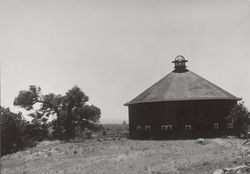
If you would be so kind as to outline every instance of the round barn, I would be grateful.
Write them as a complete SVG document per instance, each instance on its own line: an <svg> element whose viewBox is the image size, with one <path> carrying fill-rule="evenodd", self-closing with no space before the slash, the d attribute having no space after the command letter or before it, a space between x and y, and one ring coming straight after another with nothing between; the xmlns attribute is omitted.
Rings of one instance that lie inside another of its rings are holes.
<svg viewBox="0 0 250 174"><path fill-rule="evenodd" d="M185 68L187 60L182 56L177 56L173 62L175 65L174 70L168 74L131 101L125 104L129 110L129 135L131 139L173 139L186 138L209 137L216 137L224 135L233 135L237 134L238 130L227 117L230 111L240 98L238 98L226 91Z"/></svg>

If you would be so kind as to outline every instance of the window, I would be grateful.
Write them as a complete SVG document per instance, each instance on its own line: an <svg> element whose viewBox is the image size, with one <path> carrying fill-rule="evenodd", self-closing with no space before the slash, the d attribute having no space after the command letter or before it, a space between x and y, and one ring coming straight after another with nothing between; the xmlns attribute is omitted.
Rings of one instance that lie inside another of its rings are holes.
<svg viewBox="0 0 250 174"><path fill-rule="evenodd" d="M233 128L233 123L227 123L227 127L229 128Z"/></svg>
<svg viewBox="0 0 250 174"><path fill-rule="evenodd" d="M137 126L137 131L141 131L141 126Z"/></svg>
<svg viewBox="0 0 250 174"><path fill-rule="evenodd" d="M214 129L218 129L219 128L219 124L218 123L214 123Z"/></svg>
<svg viewBox="0 0 250 174"><path fill-rule="evenodd" d="M191 128L191 125L185 125L185 130L191 130L192 126Z"/></svg>
<svg viewBox="0 0 250 174"><path fill-rule="evenodd" d="M146 125L145 128L145 130L151 130L151 127L148 125Z"/></svg>
<svg viewBox="0 0 250 174"><path fill-rule="evenodd" d="M161 130L172 130L172 125L162 125L161 128Z"/></svg>

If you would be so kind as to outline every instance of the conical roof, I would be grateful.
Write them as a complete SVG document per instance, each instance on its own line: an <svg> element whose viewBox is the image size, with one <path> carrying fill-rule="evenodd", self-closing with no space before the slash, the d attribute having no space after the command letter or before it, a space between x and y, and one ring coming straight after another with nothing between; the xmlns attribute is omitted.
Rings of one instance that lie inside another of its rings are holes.
<svg viewBox="0 0 250 174"><path fill-rule="evenodd" d="M141 103L153 102L168 101L196 100L240 100L240 98L238 98L226 91L205 79L194 73L186 69L185 62L182 67L175 67L174 71L168 74L131 101L125 104L126 105ZM175 61L172 62L176 63ZM177 71L180 70L182 71Z"/></svg>

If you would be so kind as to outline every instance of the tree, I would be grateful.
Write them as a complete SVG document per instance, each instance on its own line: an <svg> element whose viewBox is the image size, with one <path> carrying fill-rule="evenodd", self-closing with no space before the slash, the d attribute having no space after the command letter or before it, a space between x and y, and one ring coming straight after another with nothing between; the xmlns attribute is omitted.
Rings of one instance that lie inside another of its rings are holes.
<svg viewBox="0 0 250 174"><path fill-rule="evenodd" d="M28 123L22 118L22 114L20 112L16 114L16 113L11 112L9 108L5 108L0 106L0 117L1 137L1 156L17 151L25 147L25 141L23 137L24 128L23 130L23 127Z"/></svg>
<svg viewBox="0 0 250 174"><path fill-rule="evenodd" d="M239 130L239 132L240 132L244 134L246 133L247 129L247 125L249 125L250 123L250 114L247 108L244 106L244 102L239 102L241 103L236 104L232 109L230 113L228 118L231 119L234 124Z"/></svg>
<svg viewBox="0 0 250 174"><path fill-rule="evenodd" d="M35 110L30 116L31 116L35 119L46 123L46 118L52 115L56 115L56 120L53 121L52 124L54 128L54 133L53 131L54 136L60 136L67 139L72 138L76 135L76 127L80 127L82 129L92 127L98 122L100 118L101 112L99 108L93 105L87 105L86 102L90 99L79 87L75 86L71 89L64 95L56 95L52 93L45 95L41 95L41 88L32 85L28 90L24 90L20 91L17 97L15 98L14 103L15 106L19 106L26 109L26 110L30 110L34 109L34 105L39 104L39 109Z"/></svg>
<svg viewBox="0 0 250 174"><path fill-rule="evenodd" d="M40 108L33 113L28 116L30 116L37 120L42 121L47 121L43 119L45 115L47 117L54 114L60 115L61 114L59 108L62 103L62 99L61 95L56 95L51 93L46 95L42 95L41 92L41 88L33 85L32 84L29 88L29 90L21 90L16 98L15 97L14 104L15 106L19 106L29 111L33 109L35 104L40 104Z"/></svg>
<svg viewBox="0 0 250 174"><path fill-rule="evenodd" d="M47 137L48 133L47 128L45 125L40 123L35 120L31 123L25 120L21 112L17 113L15 113L11 112L9 108L5 108L0 106L0 116L1 138L1 156L21 150L27 147L31 147L35 145L37 141L40 141Z"/></svg>

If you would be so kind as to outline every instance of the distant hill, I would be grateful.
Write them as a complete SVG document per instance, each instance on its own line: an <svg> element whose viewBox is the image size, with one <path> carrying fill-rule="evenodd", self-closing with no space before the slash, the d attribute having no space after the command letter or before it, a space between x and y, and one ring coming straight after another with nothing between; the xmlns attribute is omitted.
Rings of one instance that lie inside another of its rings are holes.
<svg viewBox="0 0 250 174"><path fill-rule="evenodd" d="M101 119L100 122L102 124L122 124L124 120L125 121L126 121L127 124L128 122L128 120L126 119Z"/></svg>

